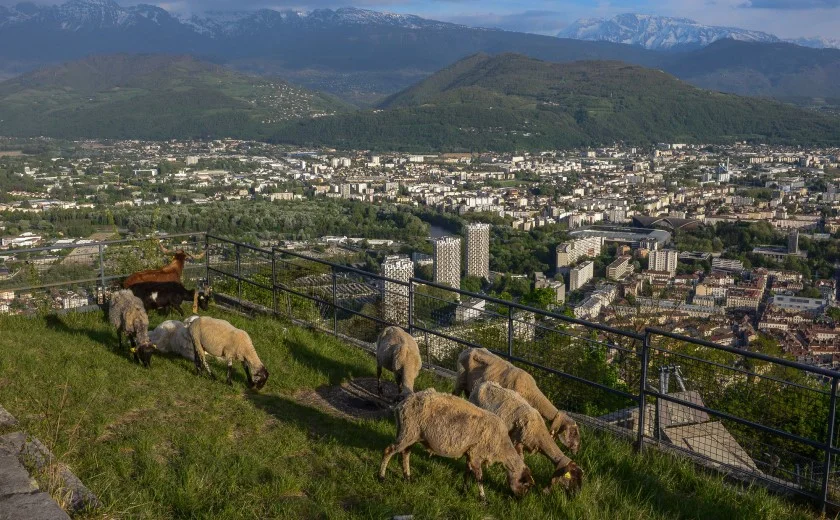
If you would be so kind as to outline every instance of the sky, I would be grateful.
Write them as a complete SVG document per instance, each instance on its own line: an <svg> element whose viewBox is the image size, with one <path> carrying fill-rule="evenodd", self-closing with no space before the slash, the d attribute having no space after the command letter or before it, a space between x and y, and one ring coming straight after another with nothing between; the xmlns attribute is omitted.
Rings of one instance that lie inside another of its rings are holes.
<svg viewBox="0 0 840 520"><path fill-rule="evenodd" d="M422 17L471 25L553 35L577 19L609 17L623 13L638 13L689 18L705 24L729 26L764 31L785 38L820 36L840 38L840 0L516 0L512 1L490 0L355 0L222 0L116 0L125 5L140 3L154 3L168 10L186 13L210 10L236 10L256 8L295 9L310 10L315 8L352 6L376 10L418 15ZM14 4L21 0L0 0L0 4ZM35 0L40 3L54 3L55 0Z"/></svg>

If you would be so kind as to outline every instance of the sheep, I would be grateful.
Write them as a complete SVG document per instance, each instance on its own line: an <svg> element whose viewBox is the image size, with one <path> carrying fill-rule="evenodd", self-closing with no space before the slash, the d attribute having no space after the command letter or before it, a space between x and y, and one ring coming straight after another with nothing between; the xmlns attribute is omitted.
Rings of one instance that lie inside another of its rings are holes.
<svg viewBox="0 0 840 520"><path fill-rule="evenodd" d="M400 394L409 394L414 392L414 382L421 369L422 363L418 346L413 337L397 326L389 326L382 331L377 340L376 358L377 362L377 376L378 394L382 394L381 376L383 367L394 373Z"/></svg>
<svg viewBox="0 0 840 520"><path fill-rule="evenodd" d="M184 250L179 250L174 253L173 260L168 264L162 268L145 270L137 272L129 276L123 283L123 288L129 288L136 284L146 282L174 282L181 283L184 266L188 257L194 260L200 260L206 253L206 251L197 256L188 255ZM166 254L172 254L172 251L166 249L159 243L161 250Z"/></svg>
<svg viewBox="0 0 840 520"><path fill-rule="evenodd" d="M557 437L574 455L578 452L580 445L580 435L578 427L574 420L561 410L560 412L539 389L533 377L526 371L515 366L484 348L468 348L461 352L458 359L458 375L453 393L457 396L464 392L468 397L475 385L483 381L494 381L503 387L516 391L550 423L549 429L552 437Z"/></svg>
<svg viewBox="0 0 840 520"><path fill-rule="evenodd" d="M159 352L176 354L189 360L194 361L194 348L191 337L188 330L188 325L199 316L192 316L183 322L175 320L169 320L162 323L153 330L149 332L150 339Z"/></svg>
<svg viewBox="0 0 840 520"><path fill-rule="evenodd" d="M226 321L205 316L194 319L190 324L188 328L194 349L194 360L196 368L196 373L200 373L203 367L211 378L215 378L205 358L205 354L224 359L227 363L227 384L232 384L232 366L234 361L241 361L247 378L249 387L258 390L266 384L269 374L256 352L248 333L236 328Z"/></svg>
<svg viewBox="0 0 840 520"><path fill-rule="evenodd" d="M471 472L478 484L480 499L486 500L482 478L482 466L501 462L507 471L508 484L515 496L522 497L534 483L530 470L511 442L504 422L496 415L480 408L465 400L449 394L436 392L433 388L408 395L395 409L397 428L396 441L385 449L378 476L380 480L384 480L390 459L397 453L402 454L402 465L404 477L410 480L410 467L409 462L411 446L418 442L422 443L431 453L450 458L466 457L467 466L465 476L465 482Z"/></svg>
<svg viewBox="0 0 840 520"><path fill-rule="evenodd" d="M142 300L146 311L174 309L183 317L181 306L184 301L194 301L193 312L197 312L199 308L206 311L209 305L209 300L204 290L198 289L188 290L179 282L141 282L133 285L129 288L135 295Z"/></svg>
<svg viewBox="0 0 840 520"><path fill-rule="evenodd" d="M141 300L135 296L130 290L122 290L112 294L108 314L110 323L116 328L120 347L122 349L122 336L124 332L128 336L135 361L139 361L144 367L149 367L154 346L149 337L148 332L149 321Z"/></svg>
<svg viewBox="0 0 840 520"><path fill-rule="evenodd" d="M530 452L539 451L552 461L555 467L551 482L543 491L548 492L554 485L559 483L570 493L578 492L582 484L583 472L577 465L561 451L550 434L540 413L530 405L517 392L501 387L497 382L485 381L474 387L470 397L470 402L499 416L505 423L512 441L518 452L522 454L524 449Z"/></svg>

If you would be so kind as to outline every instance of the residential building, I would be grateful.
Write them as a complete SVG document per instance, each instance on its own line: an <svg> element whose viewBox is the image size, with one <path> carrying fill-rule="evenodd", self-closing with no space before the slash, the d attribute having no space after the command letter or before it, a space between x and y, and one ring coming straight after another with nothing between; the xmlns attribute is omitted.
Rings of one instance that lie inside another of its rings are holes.
<svg viewBox="0 0 840 520"><path fill-rule="evenodd" d="M580 238L559 244L556 249L556 264L558 268L562 267L573 266L580 258L587 257L594 257L600 255L606 239L602 236L592 236L590 237Z"/></svg>
<svg viewBox="0 0 840 520"><path fill-rule="evenodd" d="M618 258L607 267L607 277L614 280L619 280L632 273L633 271L633 266L631 262L631 256L627 255Z"/></svg>
<svg viewBox="0 0 840 520"><path fill-rule="evenodd" d="M433 243L434 259L434 281L437 283L448 285L454 288L460 288L461 260L461 239L457 237L446 236L435 239Z"/></svg>
<svg viewBox="0 0 840 520"><path fill-rule="evenodd" d="M389 281L384 282L383 306L386 320L394 323L407 324L409 313L409 291L408 282L414 275L414 263L409 257L402 255L388 255L381 266L383 276L406 283L405 285Z"/></svg>
<svg viewBox="0 0 840 520"><path fill-rule="evenodd" d="M477 223L466 226L466 275L489 279L489 258L490 224Z"/></svg>
<svg viewBox="0 0 840 520"><path fill-rule="evenodd" d="M594 277L594 261L587 261L574 268L570 272L570 277L569 290L574 291L579 289Z"/></svg>
<svg viewBox="0 0 840 520"><path fill-rule="evenodd" d="M679 252L675 250L666 250L654 250L650 252L648 260L649 260L649 270L656 271L667 271L672 277L676 274Z"/></svg>

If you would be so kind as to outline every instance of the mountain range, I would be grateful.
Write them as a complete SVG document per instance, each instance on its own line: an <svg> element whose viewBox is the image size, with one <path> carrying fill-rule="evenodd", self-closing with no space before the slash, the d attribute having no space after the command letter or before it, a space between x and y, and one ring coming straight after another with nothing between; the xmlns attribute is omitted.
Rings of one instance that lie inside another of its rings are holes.
<svg viewBox="0 0 840 520"><path fill-rule="evenodd" d="M372 110L358 110L330 96L295 87L280 80L244 74L187 56L118 54L92 57L40 70L0 83L0 135L76 138L132 138L153 139L241 137L308 146L408 151L552 149L623 141L642 145L662 141L695 142L724 142L740 139L797 144L840 143L840 121L777 102L701 90L658 70L612 61L547 62L511 53L498 55L476 54L459 61L387 99Z"/></svg>
<svg viewBox="0 0 840 520"><path fill-rule="evenodd" d="M68 137L144 138L149 139L169 137L192 138L229 135L245 135L257 137L266 129L286 121L312 117L322 117L351 110L348 105L328 95L309 91L277 79L250 76L187 56L149 55L109 55L94 57L28 73L0 84L0 135Z"/></svg>
<svg viewBox="0 0 840 520"><path fill-rule="evenodd" d="M409 88L388 98L374 111L363 111L291 123L272 136L275 140L301 145L325 144L340 147L397 150L540 150L595 145L620 141L642 145L657 142L726 142L738 139L791 143L840 143L840 119L823 116L777 102L701 90L660 71L613 61L583 61L568 63L551 63L516 54L489 55L479 54L463 59Z"/></svg>
<svg viewBox="0 0 840 520"><path fill-rule="evenodd" d="M812 48L840 48L840 39L829 37L800 38L784 40L766 32L748 30L734 27L713 26L701 24L690 19L627 13L610 18L593 18L577 20L559 33L558 37L592 41L603 41L640 46L647 49L658 50L679 50L694 49L708 45L716 41L726 39L749 42L768 43L785 42Z"/></svg>
<svg viewBox="0 0 840 520"><path fill-rule="evenodd" d="M636 18L639 27L661 28L662 34L648 31L645 39L661 47L670 41L681 42L664 51L608 41L591 41L463 26L406 15L391 14L353 8L318 9L308 12L266 9L236 12L214 12L184 17L150 5L123 7L111 0L72 0L60 5L20 4L0 7L0 80L36 69L99 54L142 53L186 54L247 73L282 78L309 89L329 92L359 106L374 106L387 97L416 83L458 60L477 53L495 54L512 52L547 61L614 60L663 70L698 86L742 94L808 101L812 98L840 98L840 50L809 48L775 41L771 35L730 29L716 33L698 29L700 36L692 39L662 20ZM776 64L776 53L791 58ZM583 37L592 37L596 33L584 31ZM627 38L616 36L615 40L624 42Z"/></svg>

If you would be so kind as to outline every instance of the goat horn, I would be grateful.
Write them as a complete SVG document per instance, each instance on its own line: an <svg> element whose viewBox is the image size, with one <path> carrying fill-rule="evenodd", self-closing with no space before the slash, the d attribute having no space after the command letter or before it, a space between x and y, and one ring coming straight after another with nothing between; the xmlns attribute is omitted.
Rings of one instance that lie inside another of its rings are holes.
<svg viewBox="0 0 840 520"><path fill-rule="evenodd" d="M201 254L197 255L195 255L189 254L190 258L197 261L203 259L206 254L207 251L205 249Z"/></svg>
<svg viewBox="0 0 840 520"><path fill-rule="evenodd" d="M172 254L172 251L165 248L162 243L163 242L159 241L158 244L160 248L164 254L168 255Z"/></svg>

